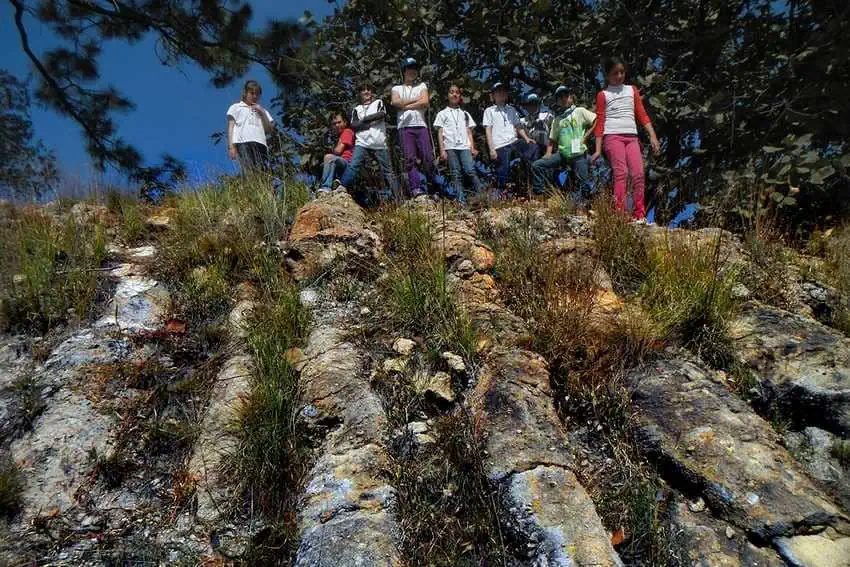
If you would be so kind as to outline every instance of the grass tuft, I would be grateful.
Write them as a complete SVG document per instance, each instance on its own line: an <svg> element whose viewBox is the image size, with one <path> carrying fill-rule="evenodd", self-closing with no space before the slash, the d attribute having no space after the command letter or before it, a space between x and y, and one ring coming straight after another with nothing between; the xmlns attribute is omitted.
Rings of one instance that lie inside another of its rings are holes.
<svg viewBox="0 0 850 567"><path fill-rule="evenodd" d="M266 303L255 308L252 313L248 342L256 367L251 393L240 413L237 426L241 441L234 463L234 476L243 486L247 502L255 502L268 521L275 526L271 540L252 549L252 562L261 563L281 554L277 547L289 548L296 544L293 510L298 496L298 487L309 463L309 441L298 421L300 396L297 371L291 366L286 355L287 349L302 345L309 323L309 313L300 305L297 288L291 284L279 288L273 303Z"/></svg>
<svg viewBox="0 0 850 567"><path fill-rule="evenodd" d="M43 333L55 326L70 321L84 319L90 315L98 289L100 267L106 254L105 228L96 222L80 223L69 217L62 221L30 209L21 209L0 223L0 239L4 244L0 257L0 329Z"/></svg>
<svg viewBox="0 0 850 567"><path fill-rule="evenodd" d="M611 277L617 292L624 294L635 293L651 271L649 244L636 226L630 223L629 218L614 209L613 202L608 198L599 198L594 203L593 210L597 212L593 230L593 235L598 248L601 261Z"/></svg>
<svg viewBox="0 0 850 567"><path fill-rule="evenodd" d="M475 332L465 311L461 308L449 286L449 273L443 257L432 245L432 234L429 220L421 213L399 209L385 213L380 219L385 240L388 244L389 265L386 277L381 282L387 316L397 328L406 332L423 336L429 348L436 352L449 349L468 359L475 354Z"/></svg>

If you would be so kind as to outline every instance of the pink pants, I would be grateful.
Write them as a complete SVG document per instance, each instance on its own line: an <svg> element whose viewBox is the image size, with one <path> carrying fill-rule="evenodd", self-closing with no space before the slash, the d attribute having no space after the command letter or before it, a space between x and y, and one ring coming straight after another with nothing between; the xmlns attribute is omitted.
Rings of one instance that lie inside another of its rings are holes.
<svg viewBox="0 0 850 567"><path fill-rule="evenodd" d="M613 184L615 207L619 212L626 212L626 196L627 182L631 181L633 205L633 218L642 220L645 216L644 192L645 184L644 169L639 140L636 135L630 135L610 134L603 137L603 147L604 151L613 171Z"/></svg>

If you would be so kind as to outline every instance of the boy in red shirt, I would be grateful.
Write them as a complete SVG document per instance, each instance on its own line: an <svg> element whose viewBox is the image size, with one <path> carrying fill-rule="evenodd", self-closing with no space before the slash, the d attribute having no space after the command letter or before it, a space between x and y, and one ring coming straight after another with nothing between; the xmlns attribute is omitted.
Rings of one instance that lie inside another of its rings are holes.
<svg viewBox="0 0 850 567"><path fill-rule="evenodd" d="M332 125L339 136L338 141L332 152L325 155L323 168L322 179L318 192L326 193L331 191L334 181L340 179L352 157L355 139L355 134L344 115L338 112L334 112L331 116Z"/></svg>

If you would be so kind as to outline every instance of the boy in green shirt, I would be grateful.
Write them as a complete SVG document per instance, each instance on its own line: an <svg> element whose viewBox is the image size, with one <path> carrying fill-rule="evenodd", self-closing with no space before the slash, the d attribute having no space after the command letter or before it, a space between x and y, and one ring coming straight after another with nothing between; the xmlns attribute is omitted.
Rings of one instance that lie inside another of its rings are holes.
<svg viewBox="0 0 850 567"><path fill-rule="evenodd" d="M553 172L568 165L576 179L576 187L582 198L588 198L592 190L592 184L590 179L586 140L592 129L597 115L583 107L575 107L573 94L566 86L560 86L555 92L556 99L563 112L554 119L551 127L547 148L544 156L532 163L533 187L534 194L543 194L546 184L551 184Z"/></svg>

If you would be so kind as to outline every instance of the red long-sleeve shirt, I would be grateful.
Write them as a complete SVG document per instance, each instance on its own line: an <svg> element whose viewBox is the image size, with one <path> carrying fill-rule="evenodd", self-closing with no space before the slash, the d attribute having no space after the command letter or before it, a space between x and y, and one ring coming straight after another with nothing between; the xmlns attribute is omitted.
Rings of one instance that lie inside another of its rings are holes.
<svg viewBox="0 0 850 567"><path fill-rule="evenodd" d="M637 124L644 126L652 122L645 109L638 88L631 85L621 85L615 87L609 86L598 93L596 99L596 112L597 118L594 133L596 137L601 137L607 134L637 134Z"/></svg>

